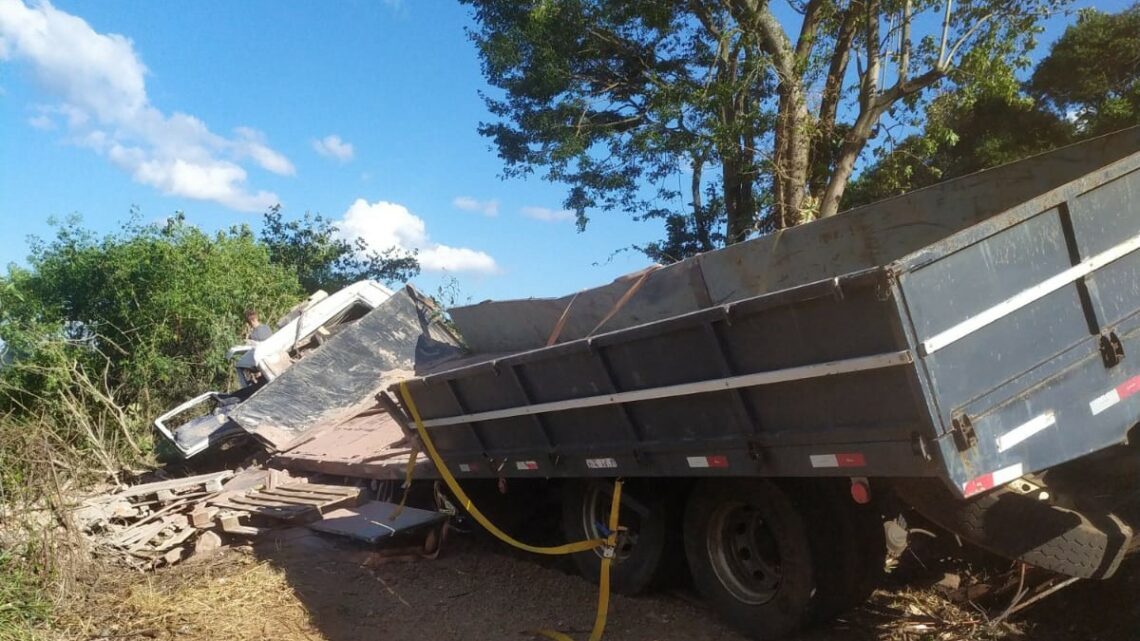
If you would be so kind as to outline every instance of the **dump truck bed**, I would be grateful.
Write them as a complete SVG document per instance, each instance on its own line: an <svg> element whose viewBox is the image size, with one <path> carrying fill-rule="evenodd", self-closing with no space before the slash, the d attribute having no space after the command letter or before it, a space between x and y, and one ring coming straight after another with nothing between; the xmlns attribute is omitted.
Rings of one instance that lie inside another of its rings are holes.
<svg viewBox="0 0 1140 641"><path fill-rule="evenodd" d="M524 351L412 379L408 388L448 466L457 476L939 476L964 497L1122 441L1140 416L1140 362L1122 357L1140 349L1140 130L1132 129L714 252L619 284L644 290L622 302L621 287L585 292L560 313L547 301L519 301L470 307L454 317L468 344L490 351L522 347ZM553 333L566 342L542 348ZM609 331L588 335L601 322Z"/></svg>

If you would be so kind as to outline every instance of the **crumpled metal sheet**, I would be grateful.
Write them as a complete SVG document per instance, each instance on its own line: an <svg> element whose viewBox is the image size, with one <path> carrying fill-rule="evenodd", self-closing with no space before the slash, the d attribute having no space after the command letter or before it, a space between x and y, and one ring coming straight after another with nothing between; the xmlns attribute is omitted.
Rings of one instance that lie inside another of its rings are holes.
<svg viewBox="0 0 1140 641"><path fill-rule="evenodd" d="M374 403L375 395L393 383L446 360L460 357L462 352L453 336L431 318L433 312L413 290L406 289L398 292L358 321L330 338L327 343L306 356L231 411L228 416L243 429L254 435L275 450L282 450L316 426L330 424L358 413Z"/></svg>

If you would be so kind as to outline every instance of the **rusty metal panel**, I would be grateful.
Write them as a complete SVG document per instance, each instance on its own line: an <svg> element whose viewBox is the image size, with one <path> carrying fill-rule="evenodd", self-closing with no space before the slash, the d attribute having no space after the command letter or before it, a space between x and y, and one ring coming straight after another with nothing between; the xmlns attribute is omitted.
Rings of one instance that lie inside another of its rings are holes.
<svg viewBox="0 0 1140 641"><path fill-rule="evenodd" d="M400 426L389 414L377 407L371 407L345 420L317 426L310 432L273 459L274 464L289 470L383 480L403 479L411 450ZM434 470L424 455L418 459L416 478L435 478Z"/></svg>
<svg viewBox="0 0 1140 641"><path fill-rule="evenodd" d="M378 501L370 501L355 507L339 509L326 513L321 521L310 524L309 528L317 531L344 536L373 544L402 532L438 523L447 518L443 514L436 512L409 507L405 507L395 520L391 517L398 506L393 503Z"/></svg>

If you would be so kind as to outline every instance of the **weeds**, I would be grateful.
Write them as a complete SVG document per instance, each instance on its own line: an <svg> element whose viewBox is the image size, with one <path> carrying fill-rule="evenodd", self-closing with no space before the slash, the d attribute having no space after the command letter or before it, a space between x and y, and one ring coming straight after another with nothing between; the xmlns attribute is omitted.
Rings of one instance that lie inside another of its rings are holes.
<svg viewBox="0 0 1140 641"><path fill-rule="evenodd" d="M35 414L21 406L0 417L0 641L28 641L39 638L51 626L54 614L73 598L76 575L85 572L89 560L69 522L68 514L75 488L117 477L121 470L147 462L149 439L140 421L116 403L104 377L92 376L73 361L62 360L51 363L20 364L25 373L54 380L52 393L35 396ZM27 390L12 389L10 380L0 376L0 395L10 400L33 397Z"/></svg>
<svg viewBox="0 0 1140 641"><path fill-rule="evenodd" d="M26 562L9 551L2 551L0 555L0 641L21 641L34 639L34 628L46 621L51 611L51 604L44 597L40 577L30 570Z"/></svg>

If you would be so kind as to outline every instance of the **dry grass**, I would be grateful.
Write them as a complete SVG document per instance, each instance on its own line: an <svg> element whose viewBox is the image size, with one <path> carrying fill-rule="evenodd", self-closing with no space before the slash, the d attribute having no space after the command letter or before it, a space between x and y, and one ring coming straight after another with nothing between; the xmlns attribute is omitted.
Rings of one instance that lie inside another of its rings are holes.
<svg viewBox="0 0 1140 641"><path fill-rule="evenodd" d="M886 641L993 641L1015 638L1023 638L1024 632L1022 626L1007 622L991 622L990 615L979 607L955 603L944 597L932 589L923 590L904 588L899 590L878 592L860 612L863 618L877 621L870 626L877 631L876 638Z"/></svg>
<svg viewBox="0 0 1140 641"><path fill-rule="evenodd" d="M81 580L83 584L67 607L60 608L44 638L130 641L178 639L182 641L251 640L277 639L285 641L322 639L280 570L241 553L223 553L205 561L188 563L163 572L144 574L116 568L97 567Z"/></svg>

